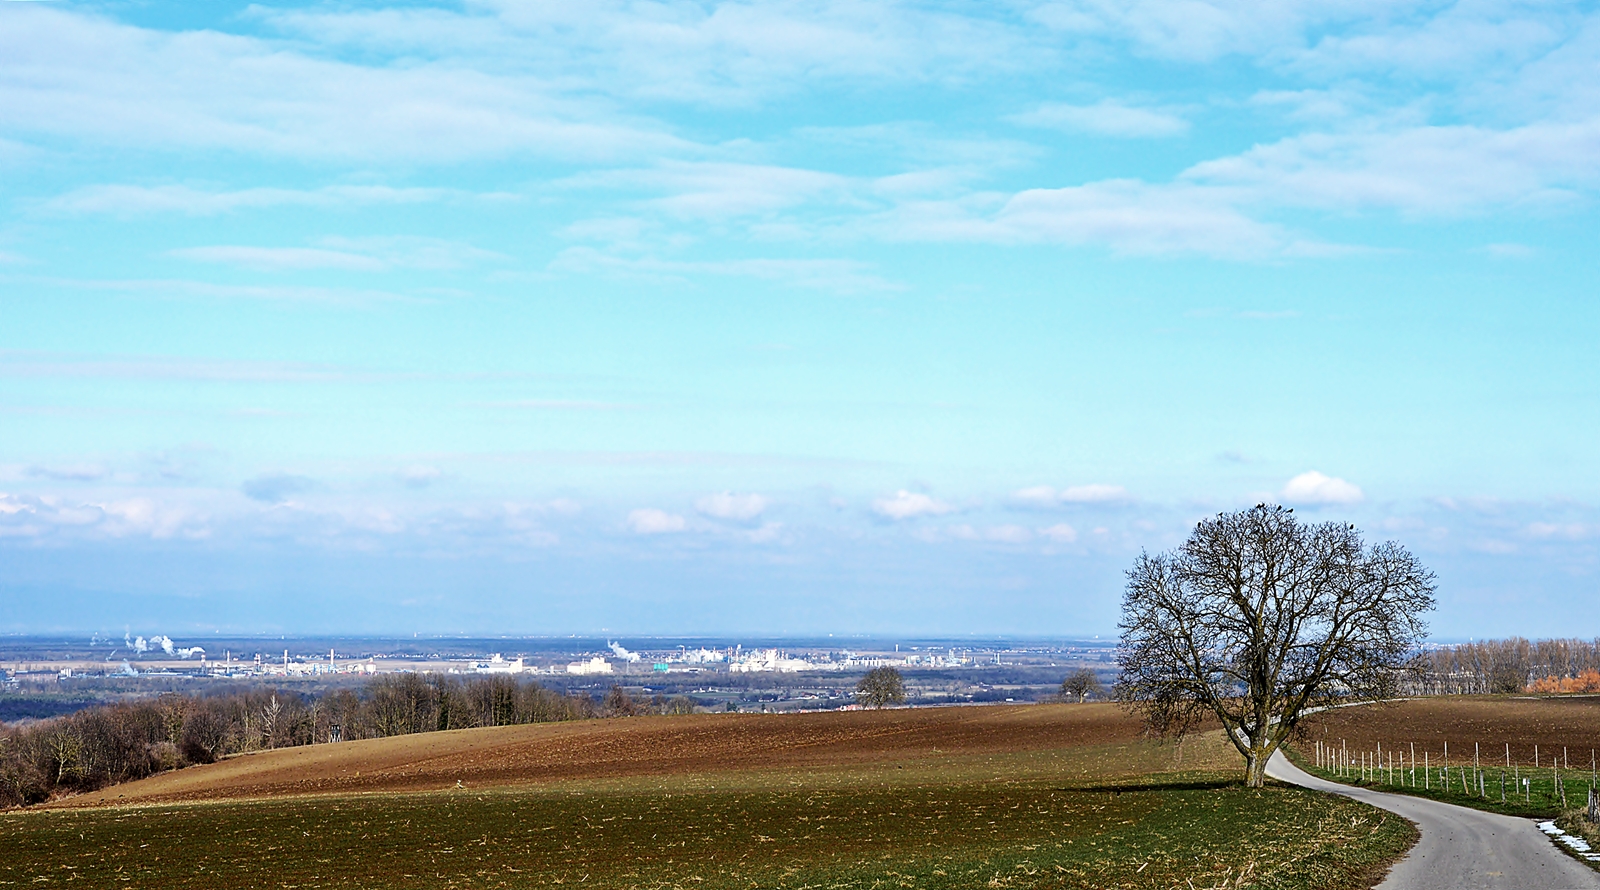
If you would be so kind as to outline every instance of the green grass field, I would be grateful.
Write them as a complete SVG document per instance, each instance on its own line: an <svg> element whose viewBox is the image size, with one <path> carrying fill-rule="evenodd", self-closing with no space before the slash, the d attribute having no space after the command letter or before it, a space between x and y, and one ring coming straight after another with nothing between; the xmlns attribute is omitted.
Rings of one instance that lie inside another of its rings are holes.
<svg viewBox="0 0 1600 890"><path fill-rule="evenodd" d="M1206 756L1201 769L1143 774L1116 765L1172 760L1124 745L941 763L927 768L877 767L816 774L785 770L739 775L629 779L518 789L306 798L65 811L12 812L0 817L0 886L378 888L510 888L576 885L605 888L1043 888L1361 888L1414 841L1414 829L1402 820L1340 798L1283 788L1250 791Z"/></svg>
<svg viewBox="0 0 1600 890"><path fill-rule="evenodd" d="M1509 769L1502 766L1485 766L1479 769L1454 765L1447 770L1441 766L1388 770L1382 769L1363 771L1358 767L1343 772L1330 768L1317 768L1306 752L1296 749L1287 752L1302 769L1326 779L1351 785L1414 795L1494 812L1533 818L1556 818L1585 804L1593 780L1588 770L1562 771L1559 785L1556 773L1549 769Z"/></svg>

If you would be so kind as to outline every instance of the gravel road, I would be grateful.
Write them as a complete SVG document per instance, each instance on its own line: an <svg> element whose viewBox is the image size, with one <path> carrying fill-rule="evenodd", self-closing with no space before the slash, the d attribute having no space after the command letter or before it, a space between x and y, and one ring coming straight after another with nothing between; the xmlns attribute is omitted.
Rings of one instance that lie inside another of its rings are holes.
<svg viewBox="0 0 1600 890"><path fill-rule="evenodd" d="M1426 799L1347 786L1311 776L1288 761L1280 751L1269 762L1267 774L1276 779L1312 789L1339 794L1391 811L1417 824L1422 837L1409 854L1393 868L1378 890L1553 890L1600 888L1600 874L1558 849L1529 819L1494 814Z"/></svg>

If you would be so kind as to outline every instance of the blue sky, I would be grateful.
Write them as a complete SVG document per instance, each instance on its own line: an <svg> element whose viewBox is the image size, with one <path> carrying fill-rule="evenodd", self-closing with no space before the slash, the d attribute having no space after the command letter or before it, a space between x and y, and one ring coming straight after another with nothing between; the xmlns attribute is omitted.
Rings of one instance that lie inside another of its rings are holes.
<svg viewBox="0 0 1600 890"><path fill-rule="evenodd" d="M1593 3L1088 1L981 3L609 3L317 4L0 2L0 626L15 631L659 632L1104 634L1114 630L1123 572L1139 550L1174 547L1199 517L1269 499L1406 544L1440 574L1439 636L1594 635L1600 534L1600 314L1595 293L1600 172L1600 12Z"/></svg>

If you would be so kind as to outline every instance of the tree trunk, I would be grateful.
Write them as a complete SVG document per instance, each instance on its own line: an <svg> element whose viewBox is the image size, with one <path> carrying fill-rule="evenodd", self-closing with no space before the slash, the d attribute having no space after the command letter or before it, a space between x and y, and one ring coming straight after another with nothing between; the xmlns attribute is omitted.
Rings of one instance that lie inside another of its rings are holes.
<svg viewBox="0 0 1600 890"><path fill-rule="evenodd" d="M1247 762L1245 779L1247 787L1256 788L1264 787L1266 766L1271 754L1253 747L1247 756Z"/></svg>

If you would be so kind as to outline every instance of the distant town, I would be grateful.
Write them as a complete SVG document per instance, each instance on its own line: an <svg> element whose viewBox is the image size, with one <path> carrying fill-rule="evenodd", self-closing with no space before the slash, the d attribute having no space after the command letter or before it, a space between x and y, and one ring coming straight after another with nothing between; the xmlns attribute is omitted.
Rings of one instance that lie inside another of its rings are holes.
<svg viewBox="0 0 1600 890"><path fill-rule="evenodd" d="M1088 665L1109 681L1114 673L1114 646L1111 640L885 640L565 637L487 638L461 637L357 638L230 636L185 638L129 633L75 638L0 637L0 720L42 718L99 701L171 691L201 692L212 683L338 686L385 674L512 675L565 692L602 692L614 685L642 695L686 695L702 707L737 710L790 710L849 706L855 679L870 669L888 666L903 672L914 703L946 703L1041 700L1056 694L1067 671Z"/></svg>

